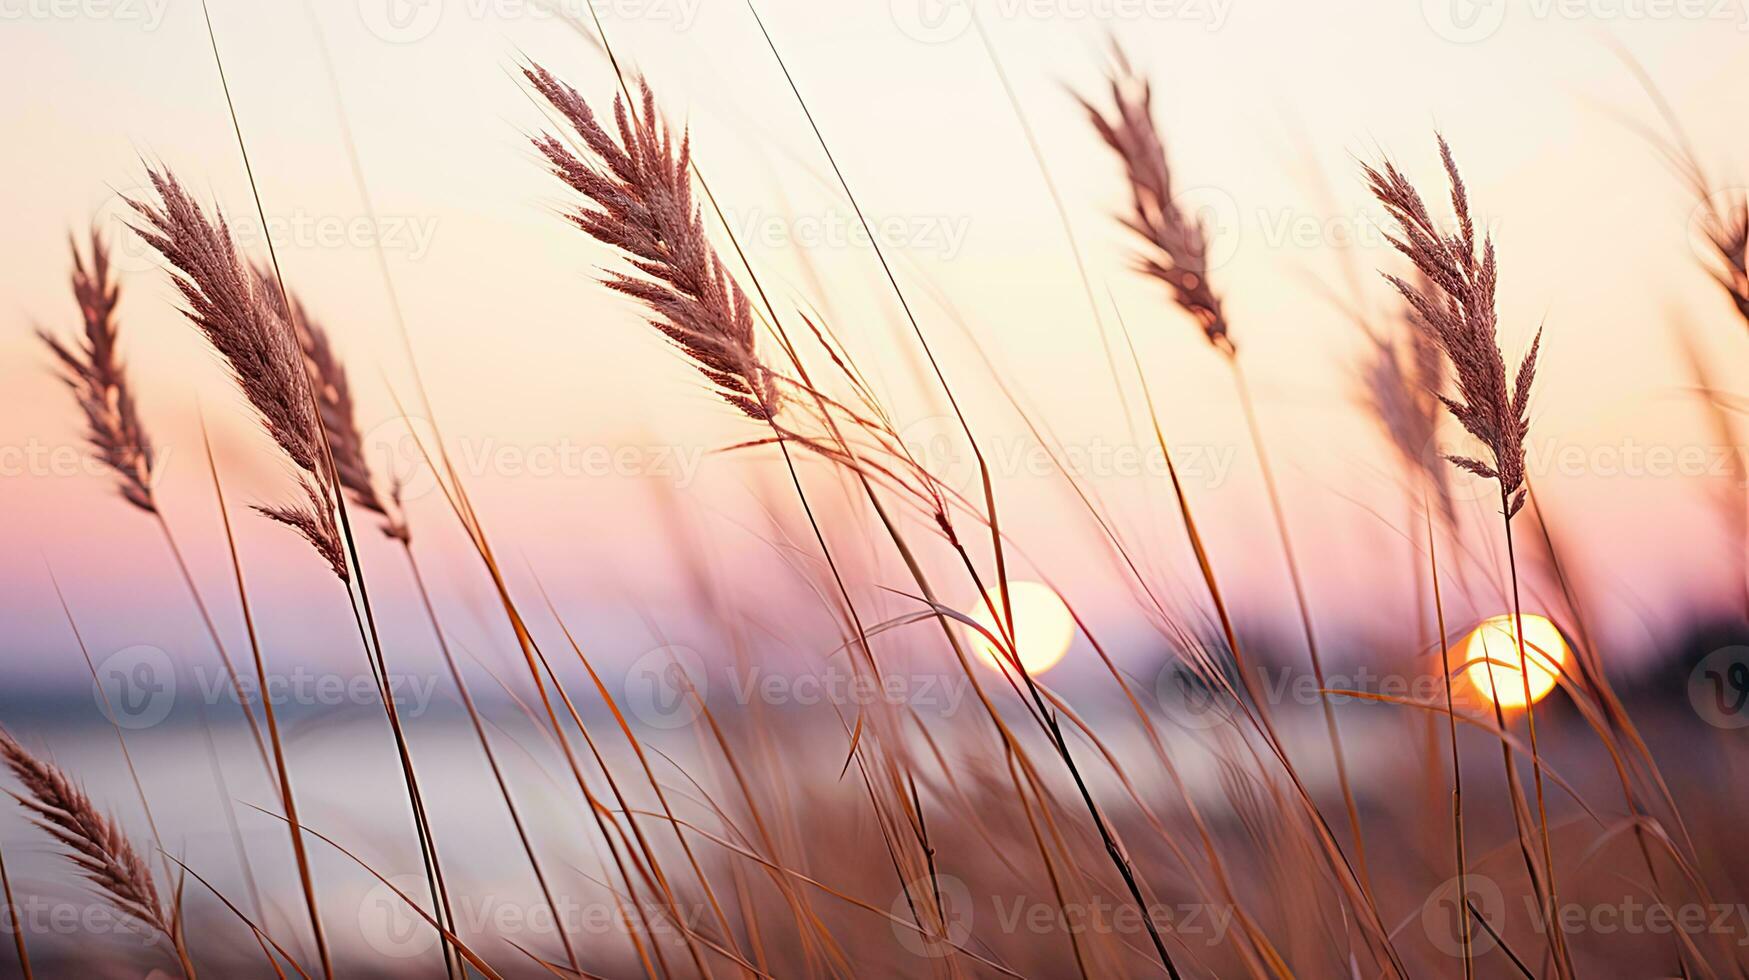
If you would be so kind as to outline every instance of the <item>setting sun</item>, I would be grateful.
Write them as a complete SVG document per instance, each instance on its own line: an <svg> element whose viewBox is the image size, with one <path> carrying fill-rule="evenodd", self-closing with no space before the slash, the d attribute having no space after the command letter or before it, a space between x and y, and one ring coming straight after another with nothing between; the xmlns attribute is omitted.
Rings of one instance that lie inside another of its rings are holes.
<svg viewBox="0 0 1749 980"><path fill-rule="evenodd" d="M1517 637L1511 613L1484 620L1462 643L1461 650L1469 683L1481 696L1506 708L1525 707L1525 683L1520 670ZM1558 674L1567 660L1567 646L1559 630L1552 621L1541 615L1523 614L1525 656L1528 661L1530 703L1538 702L1555 687Z"/></svg>
<svg viewBox="0 0 1749 980"><path fill-rule="evenodd" d="M1029 675L1036 676L1050 669L1062 660L1072 643L1076 629L1074 619L1064 602L1049 586L1033 581L1012 581L1008 586L1020 662ZM999 637L1004 633L998 627L999 619L992 610L1001 606L1001 590L993 587L980 599L971 615L978 624L992 635ZM999 669L1010 661L983 633L971 630L972 644L987 665Z"/></svg>
<svg viewBox="0 0 1749 980"><path fill-rule="evenodd" d="M863 0L0 0L0 127L14 146L0 193L0 773L0 977L657 977L1232 976L1749 977L1749 875L1740 818L1749 763L1749 453L1749 0Z"/></svg>

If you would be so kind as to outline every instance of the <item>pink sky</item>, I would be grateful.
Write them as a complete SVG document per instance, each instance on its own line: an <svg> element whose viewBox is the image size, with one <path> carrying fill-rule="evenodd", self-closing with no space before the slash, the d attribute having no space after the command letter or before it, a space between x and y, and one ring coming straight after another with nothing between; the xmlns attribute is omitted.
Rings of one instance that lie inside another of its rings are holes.
<svg viewBox="0 0 1749 980"><path fill-rule="evenodd" d="M1365 289L1385 301L1371 269L1391 265L1355 165L1388 151L1430 191L1438 186L1432 130L1446 132L1501 249L1501 337L1511 359L1546 327L1532 433L1533 477L1599 593L1599 619L1633 645L1732 573L1734 543L1721 540L1708 470L1723 451L1690 400L1670 326L1680 312L1699 333L1722 386L1749 391L1743 327L1700 270L1687 227L1694 204L1625 121L1654 123L1653 110L1609 45L1621 44L1657 78L1721 183L1743 172L1741 121L1749 107L1744 17L1634 16L1635 5L1467 5L1458 20L1439 2L999 3L978 12L1058 183L1097 294L1113 296L1137 338L1170 435L1197 468L1189 482L1222 572L1254 619L1290 610L1256 473L1224 366L1157 288L1128 271L1129 244L1109 216L1125 202L1115 168L1066 93L1098 87L1103 31L1114 31L1157 81L1157 108L1180 183L1212 208L1222 262L1214 273L1251 373L1321 620L1333 632L1397 626L1410 611L1399 480L1353 392L1360 337L1321 294L1345 287L1336 247L1350 240ZM500 549L532 567L608 649L638 631L622 600L668 610L685 598L670 515L685 513L746 603L803 601L800 586L777 555L767 506L802 533L774 457L711 452L757 433L718 404L592 272L615 261L555 216L568 201L524 140L545 122L514 75L518 59L536 59L603 101L614 91L607 63L561 24L511 0L363 0L316 4L380 220L365 222L311 21L302 6L213 2L213 14L287 280L338 337L361 395L361 426L382 449L401 447L390 390L414 395L371 245L380 236L442 424ZM952 316L957 312L1031 411L1087 464L1102 501L1169 594L1200 596L1158 472L1133 469L1114 448L1133 444L1062 228L986 50L956 7L899 0L827 5L790 0L761 8L987 446L997 449L1006 523L1027 555L1109 631L1141 635L1136 606L1060 477L1033 468L1027 437ZM121 239L117 198L142 180L142 158L163 162L225 211L254 248L262 242L196 4L138 0L130 6L24 4L5 28L0 124L11 138L0 188L0 288L12 327L0 331L0 620L32 647L65 642L44 569L45 554L107 647L180 635L180 592L151 525L76 462L77 418L29 328L72 329L65 236L94 218ZM916 346L744 5L716 0L620 0L599 5L619 53L650 76L672 118L690 124L701 165L780 304L819 306L881 386L900 425L927 439L940 429L940 395L918 381ZM168 458L160 493L205 582L220 590L225 568L199 450L197 410L212 422L237 505L276 498L286 483L217 365L175 310L169 283L135 242L122 240L124 344L150 430ZM269 622L304 635L309 603L341 602L320 567L283 530L237 515ZM439 589L490 614L439 494L412 503L434 559L455 558ZM378 560L390 603L407 600L386 550ZM311 647L347 643L344 619Z"/></svg>

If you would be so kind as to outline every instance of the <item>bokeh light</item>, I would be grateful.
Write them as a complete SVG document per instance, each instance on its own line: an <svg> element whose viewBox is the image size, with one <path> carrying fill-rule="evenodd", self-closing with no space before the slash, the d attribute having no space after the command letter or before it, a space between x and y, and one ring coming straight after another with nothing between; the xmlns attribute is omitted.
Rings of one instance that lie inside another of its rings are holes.
<svg viewBox="0 0 1749 980"><path fill-rule="evenodd" d="M1520 658L1513 614L1502 614L1484 621L1462 641L1460 650L1465 666L1465 677L1481 697L1504 708L1523 708L1526 704L1524 678L1519 668ZM1558 628L1546 617L1529 613L1522 615L1525 661L1528 665L1530 704L1540 700L1555 688L1559 674L1568 658L1567 645Z"/></svg>

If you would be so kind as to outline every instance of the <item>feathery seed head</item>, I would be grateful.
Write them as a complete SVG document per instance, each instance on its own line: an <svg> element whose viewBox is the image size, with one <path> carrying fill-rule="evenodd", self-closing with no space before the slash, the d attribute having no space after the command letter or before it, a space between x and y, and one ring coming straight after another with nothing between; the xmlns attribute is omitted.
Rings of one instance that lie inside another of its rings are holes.
<svg viewBox="0 0 1749 980"><path fill-rule="evenodd" d="M320 424L302 350L277 282L262 277L241 259L222 213L209 218L169 170L149 169L149 177L160 203L128 199L139 220L134 230L171 264L173 280L186 304L184 312L226 362L233 377L268 433L302 475L299 482L307 501L289 506L256 507L259 512L300 532L344 581L349 578L334 517L335 492L328 474Z"/></svg>
<svg viewBox="0 0 1749 980"><path fill-rule="evenodd" d="M1131 191L1132 213L1119 219L1146 243L1138 259L1141 272L1167 284L1174 301L1197 321L1209 342L1228 356L1235 354L1219 296L1213 291L1208 274L1208 232L1198 217L1187 213L1174 196L1172 174L1151 108L1151 85L1135 71L1121 49L1115 49L1109 80L1112 113L1108 117L1088 99L1075 96L1103 140L1121 159Z"/></svg>
<svg viewBox="0 0 1749 980"><path fill-rule="evenodd" d="M1426 484L1448 523L1454 522L1456 517L1437 446L1441 391L1444 386L1444 367L1442 355L1426 334L1411 322L1405 341L1391 336L1371 336L1368 357L1361 369L1362 399L1390 442L1402 465Z"/></svg>
<svg viewBox="0 0 1749 980"><path fill-rule="evenodd" d="M4 729L0 729L0 758L23 787L24 794L10 794L25 808L32 822L69 850L67 856L117 909L144 922L169 938L173 933L152 876L135 848L114 821L101 813L75 781L59 768L34 756Z"/></svg>
<svg viewBox="0 0 1749 980"><path fill-rule="evenodd" d="M1450 362L1459 397L1438 396L1456 420L1490 451L1489 461L1449 455L1454 466L1499 482L1509 518L1522 507L1525 497L1525 439L1528 433L1528 404L1540 343L1540 331L1510 383L1498 343L1495 299L1498 271L1493 241L1485 234L1478 244L1466 190L1447 142L1439 136L1440 155L1451 187L1450 198L1459 225L1456 234L1444 233L1431 217L1421 196L1407 178L1388 160L1379 168L1362 164L1368 185L1397 227L1390 241L1427 280L1416 285L1390 274L1385 277L1411 306L1414 323Z"/></svg>
<svg viewBox="0 0 1749 980"><path fill-rule="evenodd" d="M328 444L340 485L355 503L380 517L380 528L386 536L403 541L410 540L410 529L401 514L395 488L386 495L377 487L365 451L364 439L357 424L356 410L345 365L335 351L326 330L312 318L297 295L290 295L289 310L281 299L272 270L258 263L252 270L281 317L292 324L305 359L309 377L314 381L321 420L326 432Z"/></svg>
<svg viewBox="0 0 1749 980"><path fill-rule="evenodd" d="M66 343L44 329L36 332L58 360L63 380L74 393L87 422L86 438L102 461L117 475L119 492L130 503L148 512L157 512L152 485L153 450L136 409L125 369L116 346L118 325L114 316L120 290L110 268L108 246L94 228L90 233L90 261L82 257L77 242L71 242L74 266L71 283L83 320L83 335L77 344Z"/></svg>
<svg viewBox="0 0 1749 980"><path fill-rule="evenodd" d="M533 140L557 177L590 201L567 217L589 236L622 252L639 276L608 272L605 285L642 303L651 312L650 324L689 357L721 397L751 418L771 422L782 404L776 375L765 366L756 349L752 306L706 236L700 209L692 200L688 135L676 136L660 118L650 88L640 80L641 106L634 110L616 95L613 111L616 134L610 134L578 92L538 65L523 69L526 79L572 127L588 159L580 158L566 141L548 133Z"/></svg>

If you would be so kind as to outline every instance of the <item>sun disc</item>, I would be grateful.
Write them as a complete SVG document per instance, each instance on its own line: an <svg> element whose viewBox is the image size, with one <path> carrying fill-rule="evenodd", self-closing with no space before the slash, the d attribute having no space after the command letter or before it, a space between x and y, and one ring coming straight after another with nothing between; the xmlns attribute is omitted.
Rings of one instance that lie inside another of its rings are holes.
<svg viewBox="0 0 1749 980"><path fill-rule="evenodd" d="M1014 630L1021 664L1030 676L1037 676L1053 667L1063 659L1074 639L1077 626L1066 604L1048 585L1030 581L1009 582L1008 595L1013 610ZM985 631L1001 641L1005 633L1005 621L993 611L1003 608L1000 589L993 588L977 602L970 616ZM985 664L993 669L1012 668L1012 661L1003 647L992 643L981 631L970 630L972 645Z"/></svg>
<svg viewBox="0 0 1749 980"><path fill-rule="evenodd" d="M1461 642L1466 679L1482 698L1509 710L1526 706L1525 675L1521 670L1518 637L1512 614L1503 614L1484 621ZM1534 704L1552 691L1567 660L1567 646L1559 630L1552 621L1541 615L1523 614L1524 656L1528 666L1529 702Z"/></svg>

